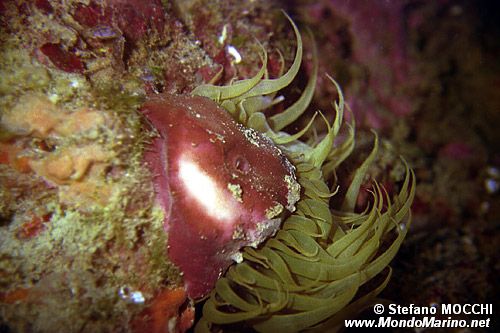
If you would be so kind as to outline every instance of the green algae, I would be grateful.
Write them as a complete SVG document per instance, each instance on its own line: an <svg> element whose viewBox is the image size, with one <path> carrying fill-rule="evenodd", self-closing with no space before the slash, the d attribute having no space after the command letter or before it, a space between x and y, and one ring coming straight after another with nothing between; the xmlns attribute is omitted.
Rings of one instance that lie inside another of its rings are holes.
<svg viewBox="0 0 500 333"><path fill-rule="evenodd" d="M82 108L100 111L111 121L90 131L65 135L52 135L44 140L53 148L48 151L37 149L41 139L2 131L2 142L19 141L30 158L39 159L94 143L113 153L108 166L97 174L98 185L114 188L104 205L97 200L92 203L75 200L62 203L58 191L69 186L64 185L48 188L42 179L31 173L20 174L8 166L0 164L0 212L2 220L0 227L0 284L3 292L14 292L20 289L28 289L28 296L24 301L13 304L0 304L1 321L9 323L10 328L20 331L33 330L38 332L61 331L69 332L126 330L132 317L144 308L144 304L136 304L119 296L120 287L141 291L145 299L151 299L159 289L180 286L181 278L178 270L168 259L166 252L167 237L163 227L164 214L154 204L154 192L150 174L144 171L142 156L145 145L155 133L143 129L148 127L137 110L144 99L140 81L132 79L123 84L101 79L90 84L82 75L66 73L53 68L46 68L34 62L28 53L14 41L9 41L0 52L0 118L17 104L24 96L35 95L43 96L56 107L70 116ZM50 217L39 234L29 238L19 238L18 233L30 219L49 212Z"/></svg>

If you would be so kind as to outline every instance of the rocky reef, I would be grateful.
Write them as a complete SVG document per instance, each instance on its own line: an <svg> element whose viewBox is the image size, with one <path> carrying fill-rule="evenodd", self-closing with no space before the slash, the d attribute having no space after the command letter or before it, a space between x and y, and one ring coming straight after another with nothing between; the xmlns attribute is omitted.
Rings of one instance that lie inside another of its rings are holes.
<svg viewBox="0 0 500 333"><path fill-rule="evenodd" d="M111 331L150 332L187 332L196 322L196 331L339 329L343 319L358 316L387 285L382 296L401 303L429 304L494 302L498 239L498 152L493 147L499 134L490 126L498 120L497 67L498 27L486 8L467 0L378 2L330 0L289 4L277 1L43 0L0 0L0 299L0 332L88 332ZM388 266L401 246L392 274ZM426 286L419 294L407 285ZM409 209L415 197L412 225Z"/></svg>

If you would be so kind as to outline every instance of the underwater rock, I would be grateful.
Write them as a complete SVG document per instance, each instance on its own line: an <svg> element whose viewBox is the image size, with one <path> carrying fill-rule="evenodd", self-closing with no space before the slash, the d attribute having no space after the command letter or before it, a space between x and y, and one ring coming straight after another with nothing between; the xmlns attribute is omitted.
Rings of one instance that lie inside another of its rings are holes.
<svg viewBox="0 0 500 333"><path fill-rule="evenodd" d="M205 296L213 287L216 281L233 261L241 261L240 249L245 246L256 246L277 231L285 211L293 212L300 195L300 187L295 179L294 168L281 151L265 136L234 121L229 114L208 98L196 96L177 96L165 94L150 100L141 108L161 136L154 140L151 151L147 152L145 158L155 177L154 181L158 199L165 213L164 226L169 235L169 257L182 271L189 296L196 299Z"/></svg>
<svg viewBox="0 0 500 333"><path fill-rule="evenodd" d="M378 2L361 1L329 0L315 2L304 6L302 12L304 19L312 25L320 42L320 59L326 59L320 62L320 71L334 72L345 89L346 99L353 111L358 125L365 128L373 128L383 132L391 128L396 120L411 116L415 111L415 92L421 80L417 72L417 64L408 45L414 28L408 18L411 7L407 1ZM319 91L326 101L329 102L328 91Z"/></svg>

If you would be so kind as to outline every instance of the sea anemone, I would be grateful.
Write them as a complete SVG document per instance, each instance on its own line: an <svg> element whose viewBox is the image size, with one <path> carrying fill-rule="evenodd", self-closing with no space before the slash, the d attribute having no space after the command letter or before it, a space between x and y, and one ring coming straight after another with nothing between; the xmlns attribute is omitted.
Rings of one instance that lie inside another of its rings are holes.
<svg viewBox="0 0 500 333"><path fill-rule="evenodd" d="M300 188L295 176L295 169L278 147L267 137L234 121L228 113L207 97L163 94L152 98L143 105L142 110L160 134L144 157L154 176L155 192L164 213L164 227L168 235L168 258L182 270L185 288L192 299L198 299L208 295L217 280L234 261L241 261L240 248L247 246L256 246L277 231L287 211L292 213L300 196Z"/></svg>
<svg viewBox="0 0 500 333"><path fill-rule="evenodd" d="M303 191L295 212L285 220L277 234L258 248L245 248L242 262L231 267L223 278L219 279L203 308L203 316L196 326L196 332L209 332L215 327L244 322L255 330L264 332L277 331L291 332L311 329L319 332L342 324L342 320L363 308L387 285L390 277L390 268L382 283L368 291L360 289L386 268L397 252L407 232L411 218L410 207L414 196L415 176L405 162L406 176L399 193L391 200L384 189L374 181L371 206L361 213L355 212L355 203L363 180L378 151L378 139L376 135L373 149L367 158L355 172L340 207L330 207L330 199L337 191L331 192L328 184L335 183L335 171L354 149L354 124L348 124L347 136L340 145L335 144L342 122L345 105L340 88L332 78L328 77L338 90L339 99L334 105L336 115L332 125L327 123L327 133L320 139L313 137L301 141L312 124L313 120L301 131L293 135L280 131L304 113L312 98L317 76L317 57L314 51L312 74L302 96L285 111L269 117L263 111L280 100L275 98L277 91L289 85L297 74L302 60L302 43L300 33L291 19L287 16L295 31L297 42L295 59L290 69L276 80L265 77L266 57L264 53L262 70L253 78L235 82L228 86L202 85L193 90L193 94L208 97L215 101L243 125L264 133L278 145L296 167L298 179ZM384 242L393 231L397 234L388 245Z"/></svg>

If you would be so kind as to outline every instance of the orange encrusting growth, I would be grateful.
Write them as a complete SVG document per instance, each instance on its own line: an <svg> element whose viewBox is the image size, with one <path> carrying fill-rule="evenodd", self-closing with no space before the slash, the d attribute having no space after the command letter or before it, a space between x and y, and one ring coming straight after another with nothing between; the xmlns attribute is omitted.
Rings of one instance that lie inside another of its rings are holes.
<svg viewBox="0 0 500 333"><path fill-rule="evenodd" d="M95 204L103 206L109 203L117 189L112 183L106 181L105 175L116 158L116 152L97 141L101 132L114 126L118 120L110 114L102 111L84 107L73 110L61 107L51 102L46 96L35 94L29 94L22 97L12 109L1 116L0 126L8 132L8 138L0 143L0 164L8 165L15 170L22 173L32 172L52 186L57 188L60 202L74 206L87 207ZM51 142L54 147L49 147L47 142Z"/></svg>
<svg viewBox="0 0 500 333"><path fill-rule="evenodd" d="M0 303L13 304L19 301L23 301L24 300L28 297L29 293L30 290L26 288L19 288L9 292L0 292Z"/></svg>
<svg viewBox="0 0 500 333"><path fill-rule="evenodd" d="M158 333L162 333L167 332L171 333L184 332L191 327L194 321L194 308L188 306L181 312L181 308L188 298L184 288L177 288L175 289L166 289L160 292L153 300L150 306L145 309L136 317L132 321L131 325L134 332L139 333L143 332Z"/></svg>
<svg viewBox="0 0 500 333"><path fill-rule="evenodd" d="M30 135L40 138L46 138L53 135L60 136L64 136L81 133L97 129L109 120L103 112L86 108L82 108L72 112L61 108L51 102L47 97L34 94L27 95L20 99L19 103L9 112L2 116L2 122L6 129L17 135Z"/></svg>
<svg viewBox="0 0 500 333"><path fill-rule="evenodd" d="M23 173L27 173L31 171L31 168L29 164L30 161L28 157L18 155L22 150L14 144L6 143L0 143L0 164L8 165L19 172Z"/></svg>

